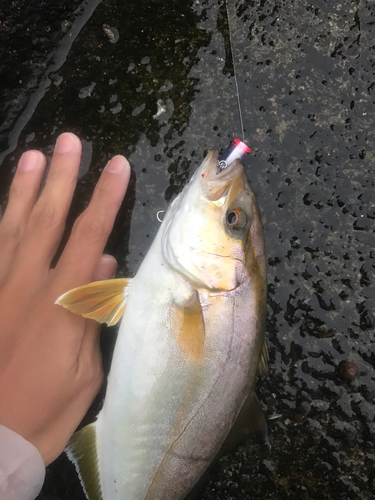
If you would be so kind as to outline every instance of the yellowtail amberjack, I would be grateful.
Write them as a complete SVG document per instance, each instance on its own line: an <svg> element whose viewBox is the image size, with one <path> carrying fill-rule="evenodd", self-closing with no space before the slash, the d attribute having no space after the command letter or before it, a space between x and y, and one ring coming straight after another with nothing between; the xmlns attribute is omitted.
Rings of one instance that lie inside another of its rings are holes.
<svg viewBox="0 0 375 500"><path fill-rule="evenodd" d="M136 276L132 280L120 279L93 283L68 292L58 299L58 303L83 316L113 325L123 316L112 362L104 405L95 422L75 434L66 451L75 464L89 500L182 500L197 482L219 451L235 423L247 425L247 421L259 417L259 406L254 394L256 375L267 368L267 351L265 346L266 274L264 240L259 208L243 167L237 159L229 165L218 162L218 152L210 152L183 191L170 205L155 239Z"/></svg>

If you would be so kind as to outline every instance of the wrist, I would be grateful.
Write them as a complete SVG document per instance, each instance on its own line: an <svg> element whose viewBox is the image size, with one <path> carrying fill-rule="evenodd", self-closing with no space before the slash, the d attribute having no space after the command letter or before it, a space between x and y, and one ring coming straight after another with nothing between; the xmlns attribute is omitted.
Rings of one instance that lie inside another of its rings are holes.
<svg viewBox="0 0 375 500"><path fill-rule="evenodd" d="M42 487L45 476L45 468L43 459L40 453L36 447L17 433L0 424L0 497L12 500L32 500L38 495Z"/></svg>

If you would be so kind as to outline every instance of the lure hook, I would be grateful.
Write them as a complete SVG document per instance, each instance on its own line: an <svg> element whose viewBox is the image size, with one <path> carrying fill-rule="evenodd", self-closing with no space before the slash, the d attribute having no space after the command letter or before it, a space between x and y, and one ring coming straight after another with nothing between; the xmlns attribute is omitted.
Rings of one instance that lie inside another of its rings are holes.
<svg viewBox="0 0 375 500"><path fill-rule="evenodd" d="M163 222L163 219L160 219L159 214L164 213L165 213L165 210L159 210L156 215L156 217L159 222Z"/></svg>

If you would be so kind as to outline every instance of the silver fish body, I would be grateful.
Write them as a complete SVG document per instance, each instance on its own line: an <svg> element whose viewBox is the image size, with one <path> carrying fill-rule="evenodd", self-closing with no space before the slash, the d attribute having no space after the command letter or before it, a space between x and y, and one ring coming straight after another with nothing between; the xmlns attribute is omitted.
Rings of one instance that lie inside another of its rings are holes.
<svg viewBox="0 0 375 500"><path fill-rule="evenodd" d="M210 153L184 190L171 205L155 239L138 272L127 289L126 305L111 366L106 397L90 438L95 441L97 486L90 486L84 449L89 449L82 434L73 439L68 452L78 466L89 500L182 500L196 483L212 461L225 440L245 402L253 392L264 343L266 295L266 277L263 233L258 206L242 166L237 161L226 170L217 174L217 154Z"/></svg>

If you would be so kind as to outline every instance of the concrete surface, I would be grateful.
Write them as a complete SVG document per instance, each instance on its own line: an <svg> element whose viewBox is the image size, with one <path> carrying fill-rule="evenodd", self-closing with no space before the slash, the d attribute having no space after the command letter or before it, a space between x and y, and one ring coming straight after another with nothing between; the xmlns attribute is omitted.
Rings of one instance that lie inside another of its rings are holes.
<svg viewBox="0 0 375 500"><path fill-rule="evenodd" d="M84 151L80 182L69 222L85 207L103 165L112 154L127 154L134 167L131 186L107 249L118 258L120 275L134 275L157 230L156 214L179 192L208 149L226 147L234 136L241 136L234 72L237 76L246 140L254 150L246 165L263 214L269 267L268 333L270 357L269 374L258 381L258 396L269 420L269 445L248 441L235 452L223 458L213 470L201 499L375 499L375 353L374 282L375 44L375 2L371 0L288 0L228 0L229 24L225 4L214 0L111 2L57 2L16 0L0 7L1 102L0 107L0 202L4 208L11 176L20 155L26 148L40 148L50 157L57 134L70 129L83 139ZM38 500L79 500L84 498L72 465L63 456L48 469L46 484ZM338 364L346 359L356 364L359 372L351 382L338 374ZM103 331L104 362L108 370L116 330ZM102 393L85 419L92 420L100 405Z"/></svg>

